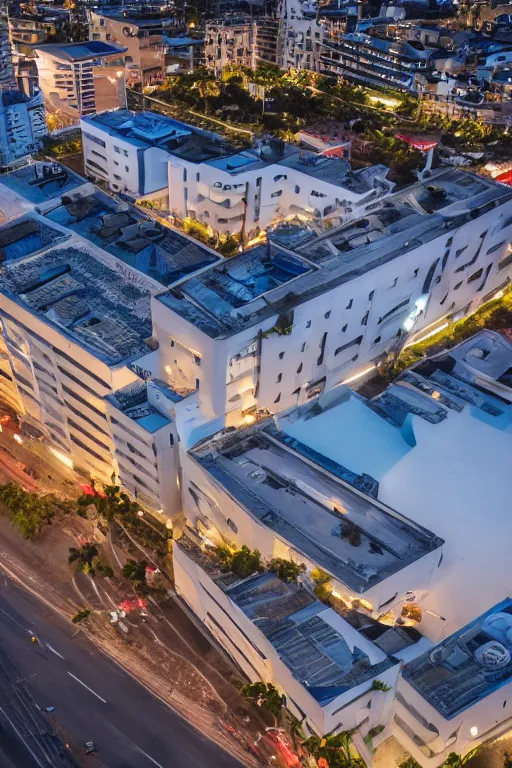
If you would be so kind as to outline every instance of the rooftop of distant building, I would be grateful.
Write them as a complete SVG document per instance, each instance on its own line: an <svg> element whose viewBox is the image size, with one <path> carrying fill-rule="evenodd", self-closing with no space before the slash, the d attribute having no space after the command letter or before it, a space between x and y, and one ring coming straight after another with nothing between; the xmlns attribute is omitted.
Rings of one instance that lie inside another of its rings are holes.
<svg viewBox="0 0 512 768"><path fill-rule="evenodd" d="M257 426L202 441L188 453L233 497L264 524L306 557L336 577L350 588L361 594L399 570L441 546L443 540L375 500L376 482L369 476L352 472L337 462L328 459L318 450L311 450L303 443L291 440L277 430L272 422L264 422Z"/></svg>
<svg viewBox="0 0 512 768"><path fill-rule="evenodd" d="M63 334L109 365L116 365L149 352L144 340L152 335L149 291L137 286L120 272L113 259L111 265L94 251L81 244L66 242L70 235L53 228L36 214L32 214L0 228L0 248L3 260L0 270L0 290L16 300L47 323L56 327Z"/></svg>
<svg viewBox="0 0 512 768"><path fill-rule="evenodd" d="M219 135L193 127L187 124L161 114L153 112L135 112L125 109L115 110L81 118L83 123L100 126L111 134L119 137L135 146L140 147L158 146L179 157L194 162L205 162L224 155L230 152L230 145Z"/></svg>
<svg viewBox="0 0 512 768"><path fill-rule="evenodd" d="M81 61L97 57L119 55L125 52L127 48L118 44L108 43L101 41L84 41L86 42L68 43L62 43L46 44L33 46L33 49L55 57L68 62Z"/></svg>
<svg viewBox="0 0 512 768"><path fill-rule="evenodd" d="M33 209L36 205L45 203L58 197L86 183L86 180L76 174L68 168L53 162L36 162L2 175L0 179L0 213L5 218L17 217L26 210Z"/></svg>
<svg viewBox="0 0 512 768"><path fill-rule="evenodd" d="M306 245L299 245L294 253L276 245L260 246L218 265L183 283L171 293L164 293L158 298L178 314L188 319L211 337L226 337L291 308L289 297L293 292L293 302L297 305L328 291L439 237L448 237L453 229L512 198L512 190L496 182L461 171L449 169L436 172L428 180L416 183L376 201L372 212L308 241Z"/></svg>
<svg viewBox="0 0 512 768"><path fill-rule="evenodd" d="M507 598L427 652L405 665L402 672L404 679L446 719L450 719L509 682L512 677L512 600Z"/></svg>
<svg viewBox="0 0 512 768"><path fill-rule="evenodd" d="M106 399L147 432L154 433L171 422L157 410L156 410L148 400L147 383L143 381L136 381L108 396Z"/></svg>

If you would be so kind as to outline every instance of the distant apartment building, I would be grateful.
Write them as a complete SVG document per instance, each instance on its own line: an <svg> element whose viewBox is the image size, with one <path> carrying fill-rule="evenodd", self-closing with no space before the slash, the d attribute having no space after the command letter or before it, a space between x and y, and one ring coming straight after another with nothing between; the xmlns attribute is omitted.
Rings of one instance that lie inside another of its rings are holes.
<svg viewBox="0 0 512 768"><path fill-rule="evenodd" d="M392 190L393 184L386 180L387 169L380 165L353 173L349 164L341 158L301 151L276 139L255 149L236 152L221 137L155 113L137 113L122 110L83 118L82 123L84 155L89 175L108 181L112 190L136 197L154 193L175 218L194 218L217 233L254 235L267 228L274 220L296 215L311 219L321 225L328 220L332 224L353 217L380 196ZM98 169L89 162L99 145L104 147L106 162Z"/></svg>
<svg viewBox="0 0 512 768"><path fill-rule="evenodd" d="M40 90L44 93L46 109L51 113L59 113L63 121L69 124L77 123L82 115L92 114L98 111L121 108L126 105L125 71L124 56L126 47L99 41L90 41L85 43L53 44L35 46L36 62Z"/></svg>
<svg viewBox="0 0 512 768"><path fill-rule="evenodd" d="M0 167L7 167L26 158L42 148L44 138L48 132L45 120L45 113L44 100L42 90L30 98L20 91L1 90L0 95Z"/></svg>
<svg viewBox="0 0 512 768"><path fill-rule="evenodd" d="M239 66L251 68L254 63L253 59L254 53L253 47L254 41L254 23L250 17L236 15L207 22L205 29L205 46L204 53L206 66L220 76L225 68Z"/></svg>
<svg viewBox="0 0 512 768"><path fill-rule="evenodd" d="M167 47L166 36L172 36L177 31L183 29L183 23L174 17L167 17L154 14L133 13L116 11L90 10L89 15L90 36L92 40L115 43L125 49L127 85L141 84L144 86L162 83L166 74L165 56Z"/></svg>
<svg viewBox="0 0 512 768"><path fill-rule="evenodd" d="M5 89L12 90L15 86L15 79L12 58L12 52L8 21L8 3L4 0L0 0L0 89Z"/></svg>
<svg viewBox="0 0 512 768"><path fill-rule="evenodd" d="M38 428L54 457L84 477L92 477L108 484L114 472L121 485L153 513L175 514L178 508L177 469L171 468L178 455L175 409L183 398L158 379L151 325L150 298L176 280L217 260L217 255L184 236L162 227L135 210L124 209L83 179L55 164L35 163L1 177L0 205L7 215L16 209L19 215L0 229L0 244L3 258L0 279L0 319L12 374L6 368L3 387L15 385L23 420ZM26 213L19 217L22 200Z"/></svg>
<svg viewBox="0 0 512 768"><path fill-rule="evenodd" d="M190 74L203 64L204 58L204 40L183 36L164 36L164 72L166 76L170 76L178 74Z"/></svg>

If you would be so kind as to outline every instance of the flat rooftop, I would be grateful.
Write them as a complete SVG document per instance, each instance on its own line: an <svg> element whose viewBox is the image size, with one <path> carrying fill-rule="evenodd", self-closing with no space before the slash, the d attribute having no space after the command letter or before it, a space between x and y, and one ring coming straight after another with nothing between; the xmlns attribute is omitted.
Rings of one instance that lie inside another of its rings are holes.
<svg viewBox="0 0 512 768"><path fill-rule="evenodd" d="M512 580L512 566L508 551L512 523L508 511L512 488L510 457L512 449L512 387L509 374L512 367L512 340L486 330L450 350L422 361L404 373L381 394L369 401L342 385L322 394L318 399L280 414L273 424L272 437L344 480L404 515L418 525L427 527L444 540L442 563L421 605L423 611L422 632L433 641L452 633L503 598L503 585Z"/></svg>
<svg viewBox="0 0 512 768"><path fill-rule="evenodd" d="M87 42L37 45L33 46L33 50L42 52L67 62L81 61L98 57L119 55L127 51L127 47L116 44L108 43L101 41L85 41Z"/></svg>
<svg viewBox="0 0 512 768"><path fill-rule="evenodd" d="M232 335L280 313L326 292L439 237L448 237L450 232L491 207L499 206L512 198L512 190L501 184L458 170L449 169L436 172L427 181L415 183L400 191L376 201L372 212L307 242L294 252L274 248L272 252L281 262L301 260L309 266L290 277L274 284L269 282L266 292L251 296L247 293L242 305L235 291L225 291L225 273L216 266L196 277L193 287L186 280L171 294L163 294L158 298L179 315L192 321L205 333L214 338ZM262 272L267 268L268 257L264 246L231 258L226 268L232 273L244 273L244 265L249 253L253 271ZM219 301L209 301L215 293ZM289 300L293 293L293 305Z"/></svg>
<svg viewBox="0 0 512 768"><path fill-rule="evenodd" d="M29 210L40 204L50 201L88 182L84 179L69 169L57 163L49 162L36 162L5 174L0 177L0 213L5 219L20 215L25 210Z"/></svg>
<svg viewBox="0 0 512 768"><path fill-rule="evenodd" d="M442 540L427 530L374 500L370 494L374 488L369 477L369 493L361 494L353 489L358 486L356 477L352 486L343 476L344 468L331 463L326 464L316 455L277 437L272 422L263 422L256 426L203 441L189 451L189 455L195 460L232 496L251 513L279 536L356 592L361 594L399 570L441 546ZM365 490L365 478L359 478L361 490Z"/></svg>
<svg viewBox="0 0 512 768"><path fill-rule="evenodd" d="M120 410L134 422L147 431L153 433L157 431L161 428L168 425L170 421L158 411L149 403L147 393L147 383L136 381L118 390L105 398L113 405Z"/></svg>
<svg viewBox="0 0 512 768"><path fill-rule="evenodd" d="M81 193L73 195L63 195L60 204L47 213L47 219L77 234L120 259L140 272L167 286L197 270L222 260L217 254L196 241L149 218L132 206L118 203L111 197L89 184Z"/></svg>
<svg viewBox="0 0 512 768"><path fill-rule="evenodd" d="M303 588L296 584L286 584L271 573L251 577L226 589L227 596L253 621L257 620L257 627L273 646L281 659L293 675L321 705L325 705L350 689L374 678L398 663L396 659L390 658L356 630L338 614L313 597Z"/></svg>
<svg viewBox="0 0 512 768"><path fill-rule="evenodd" d="M144 340L152 334L149 290L138 287L103 259L84 246L75 245L64 245L34 254L29 253L6 260L0 267L0 290L82 347L112 367L149 352ZM20 227L19 223L0 228L0 242L8 240L10 231Z"/></svg>
<svg viewBox="0 0 512 768"><path fill-rule="evenodd" d="M137 147L143 147L157 146L178 157L195 162L206 162L233 152L230 145L219 135L189 125L158 113L148 111L140 112L135 112L125 109L115 110L81 118L83 123L100 126L112 136L117 136Z"/></svg>
<svg viewBox="0 0 512 768"><path fill-rule="evenodd" d="M512 680L512 600L507 598L427 652L405 665L402 672L403 678L445 718L449 720Z"/></svg>

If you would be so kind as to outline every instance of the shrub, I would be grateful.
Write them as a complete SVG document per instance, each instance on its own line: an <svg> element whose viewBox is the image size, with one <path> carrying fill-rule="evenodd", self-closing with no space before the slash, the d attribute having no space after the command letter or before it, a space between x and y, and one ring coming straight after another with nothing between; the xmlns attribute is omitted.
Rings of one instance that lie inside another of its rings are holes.
<svg viewBox="0 0 512 768"><path fill-rule="evenodd" d="M315 584L320 585L324 584L330 580L330 575L321 569L316 566L311 572L311 577Z"/></svg>
<svg viewBox="0 0 512 768"><path fill-rule="evenodd" d="M71 619L73 623L77 624L86 619L91 615L92 611L93 610L86 608L88 609L79 609Z"/></svg>
<svg viewBox="0 0 512 768"><path fill-rule="evenodd" d="M341 524L341 537L348 542L351 546L357 547L361 545L361 533L358 527L349 521L345 519Z"/></svg>
<svg viewBox="0 0 512 768"><path fill-rule="evenodd" d="M256 549L252 551L244 544L240 549L232 552L223 547L216 550L218 556L222 562L222 570L225 572L231 572L240 577L245 578L256 572L262 572L264 569L261 560L261 553Z"/></svg>
<svg viewBox="0 0 512 768"><path fill-rule="evenodd" d="M272 683L266 684L262 682L243 685L240 692L247 698L255 700L256 703L271 712L274 716L278 716L283 705L282 697Z"/></svg>
<svg viewBox="0 0 512 768"><path fill-rule="evenodd" d="M285 582L289 582L296 581L299 574L305 570L305 565L296 563L293 561L280 558L273 558L269 564L269 570Z"/></svg>
<svg viewBox="0 0 512 768"><path fill-rule="evenodd" d="M372 683L371 690L376 691L378 691L387 692L391 690L390 686L378 679L374 679Z"/></svg>

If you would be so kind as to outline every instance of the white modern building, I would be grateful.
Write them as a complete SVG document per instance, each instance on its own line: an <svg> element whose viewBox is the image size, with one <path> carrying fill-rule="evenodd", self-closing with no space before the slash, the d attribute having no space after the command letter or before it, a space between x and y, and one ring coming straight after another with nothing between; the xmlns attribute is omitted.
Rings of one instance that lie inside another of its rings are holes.
<svg viewBox="0 0 512 768"><path fill-rule="evenodd" d="M340 383L366 376L392 351L473 310L507 284L510 274L509 235L512 224L512 193L505 186L459 171L447 170L374 203L372 212L318 237L308 228L299 229L299 236L306 238L292 251L287 245L291 238L275 232L280 240L256 247L208 269L153 298L152 318L156 337L160 339L160 359L162 378L198 393L203 421L227 417L227 424L237 425L256 412L275 412L306 401ZM163 342L171 337L173 347Z"/></svg>
<svg viewBox="0 0 512 768"><path fill-rule="evenodd" d="M108 182L111 189L135 198L148 195L172 216L181 220L188 218L201 222L214 233L230 235L241 233L250 238L276 221L295 216L312 221L320 227L336 225L365 211L379 197L390 192L394 185L386 179L387 169L379 165L353 172L348 162L341 158L307 152L273 139L253 149L236 152L219 136L152 112L134 113L124 109L81 118L86 173L92 177Z"/></svg>
<svg viewBox="0 0 512 768"><path fill-rule="evenodd" d="M45 113L44 100L42 90L30 98L20 91L2 90L0 94L0 166L7 167L25 159L42 148L44 138L48 132L45 120Z"/></svg>
<svg viewBox="0 0 512 768"><path fill-rule="evenodd" d="M0 228L2 264L0 279L0 322L12 373L5 367L5 386L10 392L14 383L22 419L40 429L53 456L81 475L109 483L113 472L123 485L144 507L156 513L178 514L177 468L174 464L177 447L175 408L182 398L153 376L156 352L152 336L150 298L176 280L217 260L217 255L186 237L161 227L128 206L122 206L81 178L56 164L36 163L1 177L0 206L4 211L3 199L10 199L13 208L4 206L9 223ZM27 212L17 219L10 215L13 209Z"/></svg>
<svg viewBox="0 0 512 768"><path fill-rule="evenodd" d="M511 729L510 681L512 674L512 609L507 585L512 574L508 556L508 499L512 490L509 468L512 415L512 342L493 332L483 332L452 350L424 361L404 373L381 394L369 401L344 386L336 387L315 400L238 431L218 433L195 444L182 458L183 506L187 522L184 537L174 544L176 590L249 677L274 683L285 696L288 708L315 733L356 728L355 744L370 765L371 750L391 735L425 768L439 768L451 752L462 754ZM368 705L372 692L369 685L349 691L344 685L342 701L329 699L338 692L324 678L326 667L316 654L338 644L322 622L338 630L350 646L368 652L367 639L390 657L404 661L396 686L391 666L385 673L391 707L378 698ZM260 549L265 570L273 557L304 565L297 583L285 584L269 572L243 580L222 572L215 547L235 548L244 545ZM320 568L330 607L312 602L311 595ZM346 634L346 623L358 634Z"/></svg>
<svg viewBox="0 0 512 768"><path fill-rule="evenodd" d="M49 113L59 113L63 122L69 124L78 123L82 115L92 114L98 111L126 107L125 70L124 53L128 48L100 41L90 41L84 43L52 44L34 46L39 84L40 89L44 93L46 107Z"/></svg>

